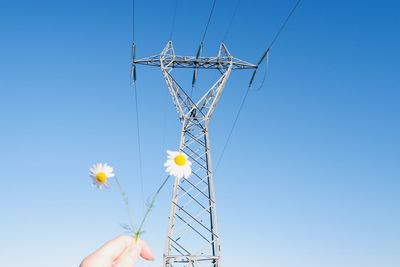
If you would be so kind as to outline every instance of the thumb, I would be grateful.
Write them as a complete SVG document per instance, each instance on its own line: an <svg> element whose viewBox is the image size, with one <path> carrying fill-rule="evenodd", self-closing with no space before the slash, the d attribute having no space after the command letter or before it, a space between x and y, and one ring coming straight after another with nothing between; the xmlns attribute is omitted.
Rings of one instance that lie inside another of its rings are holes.
<svg viewBox="0 0 400 267"><path fill-rule="evenodd" d="M116 259L113 265L113 267L133 267L135 264L140 254L142 249L142 245L139 239L138 242L133 241L129 247Z"/></svg>

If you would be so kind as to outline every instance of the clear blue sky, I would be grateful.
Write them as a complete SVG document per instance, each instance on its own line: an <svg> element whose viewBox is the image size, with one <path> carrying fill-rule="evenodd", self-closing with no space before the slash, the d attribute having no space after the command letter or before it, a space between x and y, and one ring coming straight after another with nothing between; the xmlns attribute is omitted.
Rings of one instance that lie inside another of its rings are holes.
<svg viewBox="0 0 400 267"><path fill-rule="evenodd" d="M313 267L400 267L400 90L400 61L399 4L395 1L304 1L271 51L268 77L263 89L250 95L216 178L217 197L224 266ZM0 156L1 168L0 201L0 266L75 267L87 253L121 232L119 224L127 221L124 210L116 190L99 191L92 187L87 175L89 166L96 162L108 162L113 166L129 194L136 216L141 217L142 209L138 172L133 91L129 84L131 29L131 1L30 1L0 1ZM144 165L144 192L149 197L165 176L162 166L167 148L176 149L179 139L179 124L160 71L155 68L139 67L138 72L139 103ZM242 1L227 42L231 54L255 63L295 1ZM168 39L174 1L137 0L136 40L138 57L159 53ZM195 54L212 1L184 1L180 0L173 40L178 54ZM214 160L219 157L222 146L251 74L245 71L233 73L213 119L211 130ZM138 266L161 266L172 185L168 184L159 199L147 225L144 237L154 249L157 260L153 263L142 263ZM234 7L234 1L219 0L205 42L205 55L215 55Z"/></svg>

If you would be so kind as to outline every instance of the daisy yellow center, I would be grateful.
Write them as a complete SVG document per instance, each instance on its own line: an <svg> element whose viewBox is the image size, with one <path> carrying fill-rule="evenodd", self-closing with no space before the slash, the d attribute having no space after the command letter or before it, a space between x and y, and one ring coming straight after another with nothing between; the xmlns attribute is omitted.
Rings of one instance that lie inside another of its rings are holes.
<svg viewBox="0 0 400 267"><path fill-rule="evenodd" d="M186 158L185 156L180 154L181 155L177 155L174 159L175 163L179 166L182 166L186 164Z"/></svg>
<svg viewBox="0 0 400 267"><path fill-rule="evenodd" d="M105 173L103 172L99 172L98 174L97 172L95 179L96 177L96 180L100 183L105 183L107 179L107 177Z"/></svg>

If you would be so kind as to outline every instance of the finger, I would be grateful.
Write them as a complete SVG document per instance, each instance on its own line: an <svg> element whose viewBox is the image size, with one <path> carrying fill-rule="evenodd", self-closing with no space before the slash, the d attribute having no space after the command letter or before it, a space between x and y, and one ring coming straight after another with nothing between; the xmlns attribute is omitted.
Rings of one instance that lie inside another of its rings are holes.
<svg viewBox="0 0 400 267"><path fill-rule="evenodd" d="M137 242L133 241L129 247L121 254L119 258L114 261L113 267L133 267L139 257L142 247L141 242Z"/></svg>
<svg viewBox="0 0 400 267"><path fill-rule="evenodd" d="M132 237L126 236L120 236L110 241L105 244L91 255L89 257L105 266L111 266L115 259L119 258L123 253L132 243Z"/></svg>
<svg viewBox="0 0 400 267"><path fill-rule="evenodd" d="M139 240L141 243L142 247L140 255L141 257L147 260L151 260L150 261L154 260L154 255L149 247L145 241L141 240Z"/></svg>

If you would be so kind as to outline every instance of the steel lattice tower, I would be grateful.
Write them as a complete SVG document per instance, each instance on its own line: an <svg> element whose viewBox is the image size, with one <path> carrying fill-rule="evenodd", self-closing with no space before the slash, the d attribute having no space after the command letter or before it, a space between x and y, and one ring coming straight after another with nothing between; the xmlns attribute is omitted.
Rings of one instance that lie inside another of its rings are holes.
<svg viewBox="0 0 400 267"><path fill-rule="evenodd" d="M237 69L256 69L256 65L232 57L225 45L221 43L217 57L181 56L175 54L172 42L169 41L161 54L133 61L133 65L140 64L160 67L179 117L182 126L181 133L180 150L186 154L193 163L192 167L193 173L189 178L175 179L172 200L172 204L169 219L169 225L164 258L164 267L182 266L205 266L220 267L220 244L217 223L216 205L212 167L210 141L208 129L209 121L232 70ZM181 87L173 77L172 72L174 68L193 68L196 79L198 69L213 69L218 70L221 76L196 103Z"/></svg>

